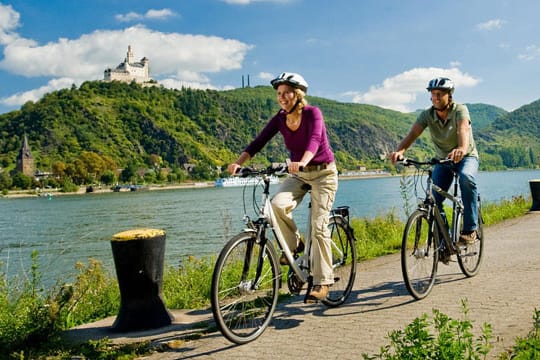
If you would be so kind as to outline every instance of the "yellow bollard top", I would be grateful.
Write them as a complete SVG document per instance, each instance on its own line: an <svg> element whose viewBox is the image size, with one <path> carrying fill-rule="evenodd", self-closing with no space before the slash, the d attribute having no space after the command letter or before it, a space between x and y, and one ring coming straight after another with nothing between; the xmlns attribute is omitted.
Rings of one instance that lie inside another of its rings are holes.
<svg viewBox="0 0 540 360"><path fill-rule="evenodd" d="M153 239L153 238L165 236L165 230L156 229L143 228L139 229L134 229L121 232L113 235L112 241L123 241L136 240Z"/></svg>

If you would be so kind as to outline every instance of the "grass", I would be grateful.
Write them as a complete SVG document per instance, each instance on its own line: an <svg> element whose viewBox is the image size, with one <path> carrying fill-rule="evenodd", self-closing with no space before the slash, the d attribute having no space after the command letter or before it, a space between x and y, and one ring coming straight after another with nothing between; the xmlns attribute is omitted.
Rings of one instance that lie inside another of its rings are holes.
<svg viewBox="0 0 540 360"><path fill-rule="evenodd" d="M76 280L71 284L60 283L48 290L42 288L37 253L33 253L30 275L22 279L7 279L0 266L0 359L69 359L75 356L104 359L132 359L145 354L148 350L148 344L140 344L119 346L106 339L73 346L62 343L62 331L81 324L95 321L118 313L120 297L115 275L107 273L98 260L90 259L88 264L78 263ZM214 258L199 259L191 257L185 259L180 267L165 266L162 295L169 309L195 309L208 307ZM404 224L394 212L371 219L353 219L352 223L357 241L357 252L360 260L369 259L399 251ZM530 207L530 199L516 197L497 204L483 204L483 213L486 226L524 215ZM527 337L517 339L515 347L506 359L534 358L514 354L534 353L540 346L538 325L540 317L538 311L535 315L535 328ZM415 320L404 332L395 331L390 347L405 346L407 338L424 333L422 328L430 324L426 316ZM467 319L456 322L439 313L435 313L433 322L446 322L443 334L450 346L459 339L449 335L464 334L462 327L467 325ZM434 341L432 335L426 337L424 341Z"/></svg>

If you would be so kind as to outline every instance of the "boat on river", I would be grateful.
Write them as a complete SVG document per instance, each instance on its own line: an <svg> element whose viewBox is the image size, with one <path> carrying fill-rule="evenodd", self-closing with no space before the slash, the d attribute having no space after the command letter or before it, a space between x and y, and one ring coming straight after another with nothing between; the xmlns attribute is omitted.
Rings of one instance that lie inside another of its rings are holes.
<svg viewBox="0 0 540 360"><path fill-rule="evenodd" d="M215 187L228 187L249 186L254 186L262 182L262 177L245 177L233 176L235 177L220 178L215 181ZM269 176L270 180L270 184L278 184L280 179L276 176Z"/></svg>

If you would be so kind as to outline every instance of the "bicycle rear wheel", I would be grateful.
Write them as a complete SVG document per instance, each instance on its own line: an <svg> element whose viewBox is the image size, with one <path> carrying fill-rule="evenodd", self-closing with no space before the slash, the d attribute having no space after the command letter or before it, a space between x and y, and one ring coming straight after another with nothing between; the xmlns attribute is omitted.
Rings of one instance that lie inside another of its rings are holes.
<svg viewBox="0 0 540 360"><path fill-rule="evenodd" d="M332 241L332 250L334 277L334 283L330 288L326 299L322 301L325 305L332 307L338 306L345 302L350 294L355 281L356 269L356 252L354 235L346 220L341 215L335 215L331 217L328 225Z"/></svg>
<svg viewBox="0 0 540 360"><path fill-rule="evenodd" d="M481 212L480 199L478 205L478 218L477 239L473 244L469 245L463 250L459 253L457 257L459 266L464 275L468 277L473 277L478 273L482 259L484 244L483 221Z"/></svg>
<svg viewBox="0 0 540 360"><path fill-rule="evenodd" d="M435 281L438 263L437 239L432 231L432 224L428 219L427 213L421 210L417 210L411 214L408 220L403 234L401 254L401 262L402 272L405 284L408 291L415 299L421 299L427 296L431 290Z"/></svg>
<svg viewBox="0 0 540 360"><path fill-rule="evenodd" d="M269 324L276 307L279 293L280 281L280 269L276 252L270 244L262 246L254 233L241 233L230 240L221 252L217 260L214 270L211 289L211 301L214 318L221 333L229 340L237 344L243 344L254 340L261 335Z"/></svg>

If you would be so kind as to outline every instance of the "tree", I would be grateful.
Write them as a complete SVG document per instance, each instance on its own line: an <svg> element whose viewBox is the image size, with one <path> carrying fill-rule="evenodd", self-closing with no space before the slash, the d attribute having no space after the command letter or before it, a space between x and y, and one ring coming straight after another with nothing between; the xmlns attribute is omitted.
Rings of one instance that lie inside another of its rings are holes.
<svg viewBox="0 0 540 360"><path fill-rule="evenodd" d="M130 163L126 168L122 170L119 180L122 182L127 183L131 182L136 175L137 169L137 165L134 163Z"/></svg>
<svg viewBox="0 0 540 360"><path fill-rule="evenodd" d="M33 186L33 178L30 177L21 173L17 173L12 177L13 186L24 190L27 189L31 189Z"/></svg>
<svg viewBox="0 0 540 360"><path fill-rule="evenodd" d="M7 190L11 188L12 184L13 184L12 179L7 172L3 171L5 172L0 173L0 190Z"/></svg>
<svg viewBox="0 0 540 360"><path fill-rule="evenodd" d="M108 185L114 184L116 179L116 176L114 172L110 170L106 170L100 178L100 181L105 184Z"/></svg>

